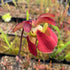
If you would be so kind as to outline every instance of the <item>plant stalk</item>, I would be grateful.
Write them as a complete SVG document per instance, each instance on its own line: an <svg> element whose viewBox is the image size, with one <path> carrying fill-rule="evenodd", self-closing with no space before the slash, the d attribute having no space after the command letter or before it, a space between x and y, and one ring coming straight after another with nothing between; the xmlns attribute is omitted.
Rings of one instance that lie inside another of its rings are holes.
<svg viewBox="0 0 70 70"><path fill-rule="evenodd" d="M20 44L18 56L20 57L21 48L22 44L22 40L24 29L22 29L21 37L20 40Z"/></svg>
<svg viewBox="0 0 70 70"><path fill-rule="evenodd" d="M19 52L18 53L18 57L19 59L17 63L18 67L18 69L16 70L19 70L20 58L21 49L22 45L22 41L24 30L25 29L22 29L20 41Z"/></svg>

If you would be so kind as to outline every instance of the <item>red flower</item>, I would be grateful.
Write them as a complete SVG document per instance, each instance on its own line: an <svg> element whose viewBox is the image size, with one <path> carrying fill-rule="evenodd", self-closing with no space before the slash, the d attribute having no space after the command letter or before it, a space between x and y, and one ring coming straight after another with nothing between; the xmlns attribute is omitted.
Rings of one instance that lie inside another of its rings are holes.
<svg viewBox="0 0 70 70"><path fill-rule="evenodd" d="M37 56L37 47L38 49L38 50L44 53L49 53L53 52L54 49L57 45L58 39L55 33L48 27L46 31L45 32L44 34L42 31L38 30L36 32L38 43L38 45L37 46L29 40L29 36L27 36L28 47L30 52L35 56ZM56 17L54 15L50 14L46 14L48 13L44 14L43 14L38 17L38 19L34 21L35 20L28 21L24 21L21 23L17 24L13 30L14 32L21 28L24 28L24 31L29 32L31 31L32 25L36 26L42 23L48 23L54 25L55 25L55 21L51 18Z"/></svg>
<svg viewBox="0 0 70 70"><path fill-rule="evenodd" d="M16 25L14 29L13 28L13 32L14 32L22 28L24 28L25 33L26 32L30 32L32 25L31 26L32 21L28 20L30 21L24 21Z"/></svg>

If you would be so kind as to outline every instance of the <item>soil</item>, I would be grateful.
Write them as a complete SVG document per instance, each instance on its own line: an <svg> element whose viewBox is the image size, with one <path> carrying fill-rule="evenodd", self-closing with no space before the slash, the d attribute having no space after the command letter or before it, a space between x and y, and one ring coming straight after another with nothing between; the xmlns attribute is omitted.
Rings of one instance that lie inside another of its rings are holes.
<svg viewBox="0 0 70 70"><path fill-rule="evenodd" d="M14 26L18 23L12 22L7 23L3 22L0 22L0 27L3 31L3 32L8 34L11 35L15 35L15 32L13 32L13 30ZM21 34L21 30L18 30L16 33L19 37Z"/></svg>
<svg viewBox="0 0 70 70"><path fill-rule="evenodd" d="M37 67L39 68L38 70L70 70L70 65L61 63L55 63L49 62L51 63L39 62L40 61L36 62L35 59L29 59L29 62L27 58L23 58L20 60L19 69L20 70L37 70ZM3 56L0 60L0 70L17 70L18 66L18 64L16 63L18 63L16 59L16 57L7 56ZM43 69L46 68L48 69ZM41 67L39 67L39 66L40 66Z"/></svg>

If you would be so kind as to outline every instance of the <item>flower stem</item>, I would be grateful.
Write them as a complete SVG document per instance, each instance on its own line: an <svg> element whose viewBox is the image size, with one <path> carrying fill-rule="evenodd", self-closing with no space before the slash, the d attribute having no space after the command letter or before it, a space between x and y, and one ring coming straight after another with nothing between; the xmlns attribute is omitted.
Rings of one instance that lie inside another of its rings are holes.
<svg viewBox="0 0 70 70"><path fill-rule="evenodd" d="M18 69L16 70L19 70L20 58L21 49L22 45L22 39L24 31L24 29L22 29L20 41L20 45L18 55L19 60L18 61L17 66L18 64Z"/></svg>
<svg viewBox="0 0 70 70"><path fill-rule="evenodd" d="M22 44L22 40L24 29L23 29L21 34L20 43L19 51L18 56L20 57L21 48Z"/></svg>

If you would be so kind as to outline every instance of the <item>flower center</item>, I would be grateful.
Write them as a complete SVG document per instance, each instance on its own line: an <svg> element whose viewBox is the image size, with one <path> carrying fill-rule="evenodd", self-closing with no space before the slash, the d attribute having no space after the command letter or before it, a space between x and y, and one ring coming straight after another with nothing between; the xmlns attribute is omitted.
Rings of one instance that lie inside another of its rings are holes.
<svg viewBox="0 0 70 70"><path fill-rule="evenodd" d="M32 34L35 35L36 35L37 30L38 30L42 31L43 29L44 28L40 25L38 25L38 26L31 29Z"/></svg>

